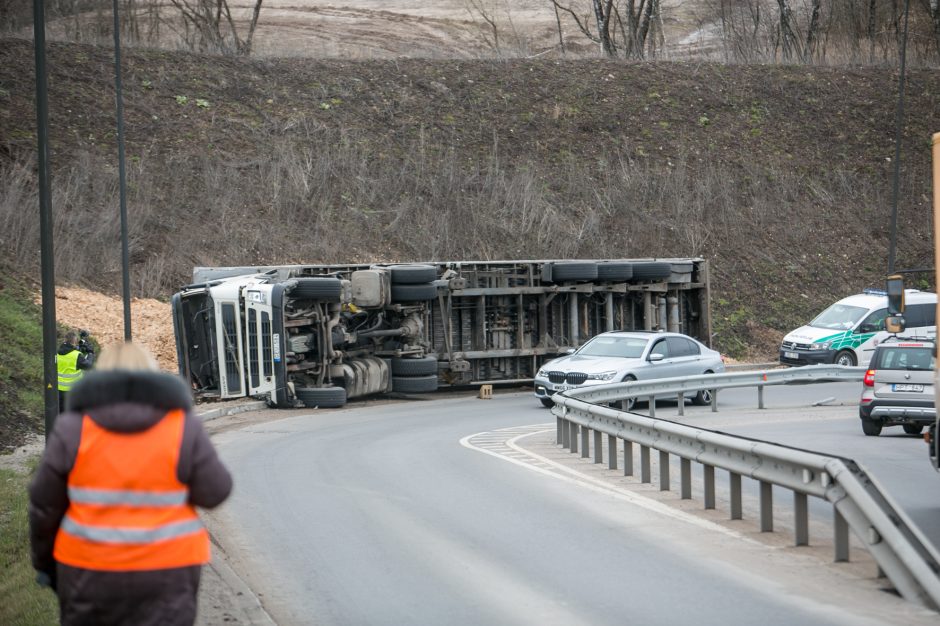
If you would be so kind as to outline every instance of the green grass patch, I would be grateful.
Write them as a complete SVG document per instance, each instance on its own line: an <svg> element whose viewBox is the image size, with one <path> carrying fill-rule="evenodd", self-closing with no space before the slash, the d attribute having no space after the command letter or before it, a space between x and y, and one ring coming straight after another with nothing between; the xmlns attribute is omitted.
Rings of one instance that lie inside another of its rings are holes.
<svg viewBox="0 0 940 626"><path fill-rule="evenodd" d="M25 412L35 419L38 426L43 412L44 401L43 390L42 331L40 307L33 302L31 292L23 285L6 278L4 284L0 285L0 336L4 337L0 344L0 392L0 418L5 418L16 412Z"/></svg>
<svg viewBox="0 0 940 626"><path fill-rule="evenodd" d="M27 488L30 476L7 470L0 470L0 570L3 574L0 578L0 623L15 626L58 624L58 606L56 596L48 589L39 587L35 582L35 573L30 562L27 510L28 495Z"/></svg>

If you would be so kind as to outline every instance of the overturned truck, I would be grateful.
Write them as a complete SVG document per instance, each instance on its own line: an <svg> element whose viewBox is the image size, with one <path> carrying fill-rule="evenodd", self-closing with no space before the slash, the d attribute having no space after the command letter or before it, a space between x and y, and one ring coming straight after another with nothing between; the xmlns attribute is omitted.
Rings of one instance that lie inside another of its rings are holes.
<svg viewBox="0 0 940 626"><path fill-rule="evenodd" d="M278 407L340 407L350 398L389 392L420 393L468 385L531 382L542 363L577 347L597 333L615 329L682 331L710 345L708 264L704 259L623 260L442 262L372 265L301 265L266 267L195 268L194 281L171 298L180 375L190 382L197 396L220 398L256 397Z"/></svg>

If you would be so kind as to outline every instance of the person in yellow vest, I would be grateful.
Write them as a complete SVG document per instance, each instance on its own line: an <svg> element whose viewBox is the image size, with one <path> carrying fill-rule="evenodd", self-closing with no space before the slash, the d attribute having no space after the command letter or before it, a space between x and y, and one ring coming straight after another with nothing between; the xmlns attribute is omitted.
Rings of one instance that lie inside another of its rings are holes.
<svg viewBox="0 0 940 626"><path fill-rule="evenodd" d="M62 625L191 625L195 622L201 568L210 558L209 537L197 514L197 507L213 508L229 496L233 479L221 462L198 417L193 414L191 392L180 377L158 371L154 359L136 344L128 343L104 350L94 371L85 374L67 395L68 410L58 417L29 492L30 551L38 582L49 586L58 593Z"/></svg>
<svg viewBox="0 0 940 626"><path fill-rule="evenodd" d="M56 359L58 380L59 414L65 411L67 394L76 383L82 378L84 371L92 369L94 362L94 351L83 336L78 346L76 342L76 332L68 331L65 336L64 340L57 350Z"/></svg>

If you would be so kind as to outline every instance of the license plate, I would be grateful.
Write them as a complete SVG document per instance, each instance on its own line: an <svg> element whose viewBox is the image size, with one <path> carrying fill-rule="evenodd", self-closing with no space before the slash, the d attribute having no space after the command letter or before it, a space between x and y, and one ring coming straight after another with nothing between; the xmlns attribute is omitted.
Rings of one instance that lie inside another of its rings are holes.
<svg viewBox="0 0 940 626"><path fill-rule="evenodd" d="M892 390L896 392L923 392L925 386L921 384L892 384Z"/></svg>
<svg viewBox="0 0 940 626"><path fill-rule="evenodd" d="M793 352L784 352L784 357L790 359L797 359L799 358L797 353Z"/></svg>
<svg viewBox="0 0 940 626"><path fill-rule="evenodd" d="M554 392L555 391L566 391L573 388L574 387L562 384L555 384L557 385L553 385Z"/></svg>

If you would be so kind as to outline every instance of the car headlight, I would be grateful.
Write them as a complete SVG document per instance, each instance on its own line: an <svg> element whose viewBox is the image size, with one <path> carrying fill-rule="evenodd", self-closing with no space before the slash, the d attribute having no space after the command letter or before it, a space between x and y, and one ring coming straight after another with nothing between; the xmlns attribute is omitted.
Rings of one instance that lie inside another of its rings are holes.
<svg viewBox="0 0 940 626"><path fill-rule="evenodd" d="M607 371L593 374L589 374L587 377L588 380L595 380L608 381L613 379L616 375L618 371Z"/></svg>
<svg viewBox="0 0 940 626"><path fill-rule="evenodd" d="M548 374L547 370L543 369L541 369L537 372L536 377L541 378L547 378Z"/></svg>
<svg viewBox="0 0 940 626"><path fill-rule="evenodd" d="M828 342L812 343L810 345L810 350L828 350L833 342L829 341Z"/></svg>

